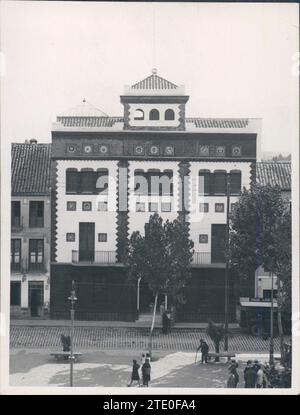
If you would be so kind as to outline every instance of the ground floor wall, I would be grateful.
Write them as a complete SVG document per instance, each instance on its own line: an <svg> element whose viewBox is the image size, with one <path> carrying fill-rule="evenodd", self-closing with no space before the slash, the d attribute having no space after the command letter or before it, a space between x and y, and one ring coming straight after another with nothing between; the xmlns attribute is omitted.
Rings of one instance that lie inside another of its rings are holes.
<svg viewBox="0 0 300 415"><path fill-rule="evenodd" d="M53 264L51 268L51 293L50 297L51 307L51 319L70 319L70 302L68 298L70 294L72 279L75 283L76 295L75 315L77 320L90 320L133 321L138 318L138 301L143 308L140 312L150 311L154 299L150 290L143 290L141 283L138 296L138 284L127 281L124 268L120 266L104 266L100 267L86 266L77 266L61 264ZM219 322L224 321L225 301L225 268L193 268L192 277L183 291L184 303L176 306L176 320L190 322L205 322L209 319ZM229 272L229 321L234 321L236 306L238 299L238 291L235 283L236 279L234 275Z"/></svg>
<svg viewBox="0 0 300 415"><path fill-rule="evenodd" d="M23 275L15 273L11 275L10 284L10 316L12 319L27 318L49 318L50 289L49 275L36 273Z"/></svg>

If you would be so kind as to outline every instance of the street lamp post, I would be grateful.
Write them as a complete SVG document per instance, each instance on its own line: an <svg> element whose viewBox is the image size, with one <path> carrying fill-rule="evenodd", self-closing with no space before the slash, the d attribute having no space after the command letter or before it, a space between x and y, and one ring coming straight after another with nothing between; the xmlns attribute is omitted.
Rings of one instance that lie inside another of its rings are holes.
<svg viewBox="0 0 300 415"><path fill-rule="evenodd" d="M272 365L274 364L274 334L273 329L274 309L274 276L272 271L271 274L271 304L270 323L270 336L269 355L269 364Z"/></svg>
<svg viewBox="0 0 300 415"><path fill-rule="evenodd" d="M230 175L228 172L226 175L226 194L227 198L226 219L226 232L225 251L226 259L225 257L226 262L225 273L225 317L224 332L225 330L224 337L224 350L228 352L228 323L229 301L229 286L228 288L229 282L229 220L230 198Z"/></svg>
<svg viewBox="0 0 300 415"><path fill-rule="evenodd" d="M71 332L70 351L70 385L72 388L73 384L73 370L74 358L73 349L74 329L74 317L75 311L74 307L75 303L77 300L75 290L75 283L73 279L72 281L72 285L70 297L68 297L68 299L71 303L70 316L71 314Z"/></svg>

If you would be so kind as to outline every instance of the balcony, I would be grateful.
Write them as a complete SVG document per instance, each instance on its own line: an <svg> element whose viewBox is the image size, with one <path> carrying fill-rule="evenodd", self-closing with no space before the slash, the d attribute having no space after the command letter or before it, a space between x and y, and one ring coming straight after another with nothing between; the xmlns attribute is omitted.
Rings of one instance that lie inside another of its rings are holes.
<svg viewBox="0 0 300 415"><path fill-rule="evenodd" d="M220 268L225 268L225 260L223 261L220 260L220 262L217 261L212 258L212 253L210 252L194 252L194 254L192 262L192 266L195 267L201 267Z"/></svg>
<svg viewBox="0 0 300 415"><path fill-rule="evenodd" d="M103 265L116 264L117 260L117 258L116 251L96 251L90 255L88 255L90 259L87 258L86 255L79 255L79 251L77 250L73 250L72 253L72 263L74 264L99 265Z"/></svg>

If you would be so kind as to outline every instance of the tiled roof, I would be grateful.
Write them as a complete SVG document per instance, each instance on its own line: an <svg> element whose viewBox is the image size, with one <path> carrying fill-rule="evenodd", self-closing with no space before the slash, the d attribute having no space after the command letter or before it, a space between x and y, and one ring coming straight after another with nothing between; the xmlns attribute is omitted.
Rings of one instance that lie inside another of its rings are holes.
<svg viewBox="0 0 300 415"><path fill-rule="evenodd" d="M193 123L196 128L246 128L248 125L248 119L229 119L207 118L186 118L186 122L189 123Z"/></svg>
<svg viewBox="0 0 300 415"><path fill-rule="evenodd" d="M89 117L85 116L69 117L64 117L58 116L57 118L57 122L59 122L65 127L113 127L115 123L122 122L123 122L123 117Z"/></svg>
<svg viewBox="0 0 300 415"><path fill-rule="evenodd" d="M285 191L291 190L291 162L258 162L256 165L257 181L259 184L264 185L269 184L273 186L277 185L280 186L281 190L287 190Z"/></svg>
<svg viewBox="0 0 300 415"><path fill-rule="evenodd" d="M45 195L50 193L50 175L51 153L51 144L30 144L12 143L11 166L11 187L12 195Z"/></svg>
<svg viewBox="0 0 300 415"><path fill-rule="evenodd" d="M172 89L176 89L179 87L178 86L171 82L157 75L156 70L153 70L151 75L144 79L131 86L132 89L151 90Z"/></svg>
<svg viewBox="0 0 300 415"><path fill-rule="evenodd" d="M58 115L58 117L107 117L109 116L92 104L88 103L85 99L81 103L73 107Z"/></svg>

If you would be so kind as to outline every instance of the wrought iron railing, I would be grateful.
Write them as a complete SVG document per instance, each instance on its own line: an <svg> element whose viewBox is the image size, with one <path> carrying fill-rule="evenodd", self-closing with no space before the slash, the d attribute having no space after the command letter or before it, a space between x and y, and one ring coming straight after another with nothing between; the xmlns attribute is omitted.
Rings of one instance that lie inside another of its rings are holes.
<svg viewBox="0 0 300 415"><path fill-rule="evenodd" d="M86 256L87 255L80 255L80 252L77 250L73 250L72 253L72 263L81 263L102 264L112 264L117 262L117 258L116 251L96 251L90 255Z"/></svg>
<svg viewBox="0 0 300 415"><path fill-rule="evenodd" d="M211 252L194 252L194 254L192 264L198 265L202 265L211 264Z"/></svg>

